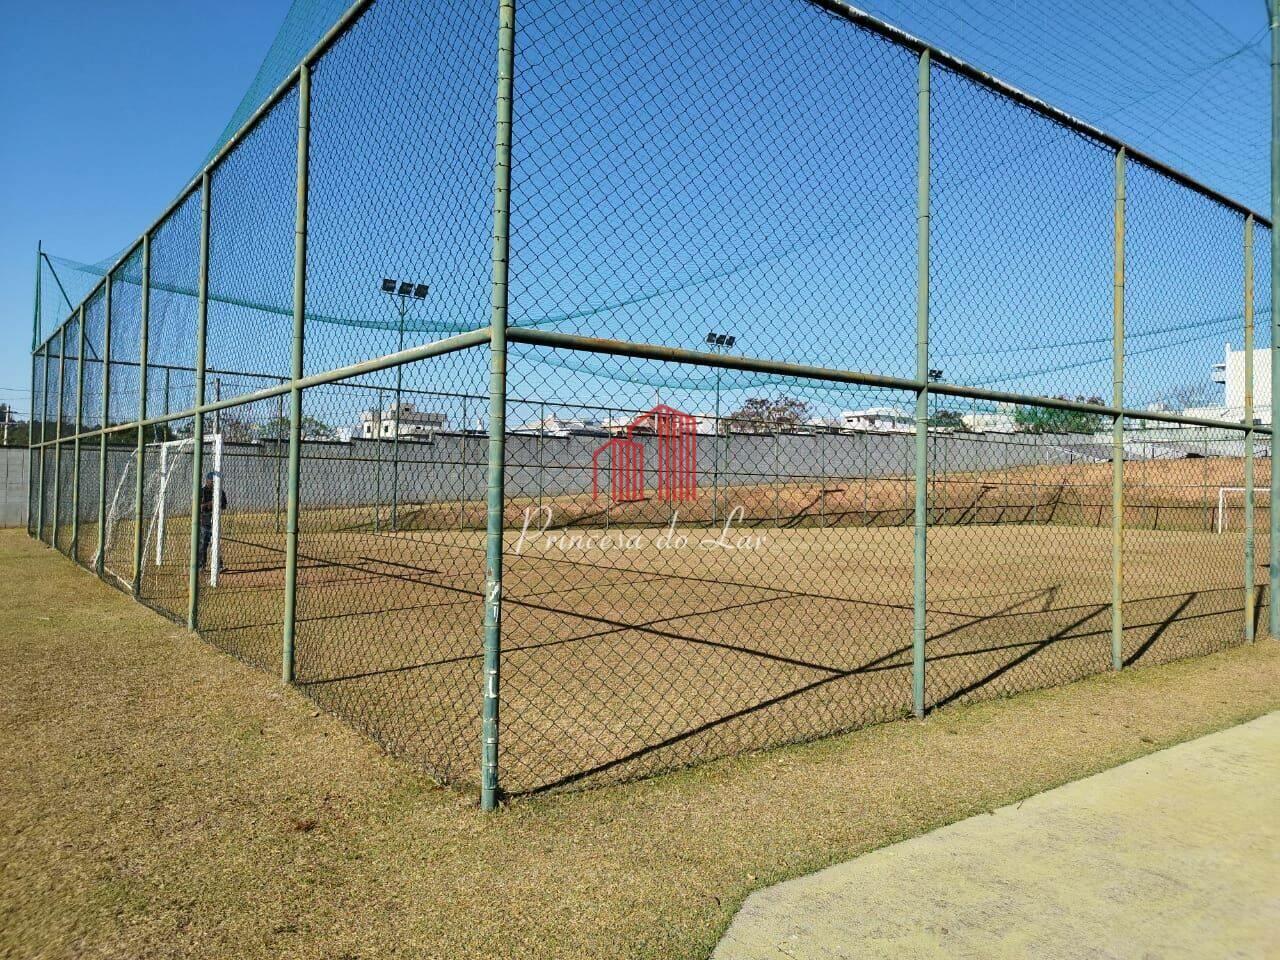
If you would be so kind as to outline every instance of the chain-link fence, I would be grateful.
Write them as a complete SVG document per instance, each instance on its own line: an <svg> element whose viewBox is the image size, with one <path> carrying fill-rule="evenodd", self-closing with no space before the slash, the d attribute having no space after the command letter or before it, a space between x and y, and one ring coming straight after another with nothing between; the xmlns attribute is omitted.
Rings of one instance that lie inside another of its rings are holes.
<svg viewBox="0 0 1280 960"><path fill-rule="evenodd" d="M283 679L443 780L480 786L483 800L609 781L1138 664L1203 653L1254 638L1270 601L1270 223L1117 141L835 1L761 0L733 11L681 0L622 6L591 0L527 0L479 18L471 2L364 1L356 5L34 353L30 532L229 652Z"/></svg>

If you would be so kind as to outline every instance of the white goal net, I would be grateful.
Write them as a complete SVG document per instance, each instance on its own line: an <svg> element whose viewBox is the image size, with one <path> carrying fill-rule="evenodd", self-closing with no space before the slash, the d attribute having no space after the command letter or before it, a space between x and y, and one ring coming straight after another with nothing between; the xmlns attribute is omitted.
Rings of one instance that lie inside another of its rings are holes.
<svg viewBox="0 0 1280 960"><path fill-rule="evenodd" d="M1217 533L1224 533L1230 531L1243 531L1245 527L1246 504L1248 500L1248 489L1243 487L1220 487L1214 519L1214 528ZM1255 528L1266 528L1270 506L1270 491L1267 486L1253 488L1253 503L1255 514Z"/></svg>
<svg viewBox="0 0 1280 960"><path fill-rule="evenodd" d="M159 567L190 562L184 535L181 547L175 539L174 520L189 521L192 507L192 469L194 465L194 439L184 438L146 444L144 449L143 516L137 517L136 490L138 470L138 451L133 450L110 488L103 541L104 569L126 585L132 579L132 539L137 525L142 524L142 569L152 564ZM223 444L221 434L205 436L203 443L203 469L213 480L209 540L206 557L210 586L217 586L221 556L222 486ZM182 523L179 531L201 537L199 524Z"/></svg>

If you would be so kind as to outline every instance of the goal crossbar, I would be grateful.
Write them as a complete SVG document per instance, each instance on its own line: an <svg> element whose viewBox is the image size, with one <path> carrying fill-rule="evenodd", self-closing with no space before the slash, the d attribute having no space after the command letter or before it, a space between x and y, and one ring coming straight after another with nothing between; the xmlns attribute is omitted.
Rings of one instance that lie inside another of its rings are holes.
<svg viewBox="0 0 1280 960"><path fill-rule="evenodd" d="M1214 520L1214 529L1216 533L1223 533L1226 529L1226 514L1227 498L1229 494L1237 494L1247 496L1250 488L1235 486L1224 486L1218 488L1218 496L1217 507ZM1254 504L1256 508L1260 498L1267 498L1269 507L1270 490L1266 487L1253 487Z"/></svg>

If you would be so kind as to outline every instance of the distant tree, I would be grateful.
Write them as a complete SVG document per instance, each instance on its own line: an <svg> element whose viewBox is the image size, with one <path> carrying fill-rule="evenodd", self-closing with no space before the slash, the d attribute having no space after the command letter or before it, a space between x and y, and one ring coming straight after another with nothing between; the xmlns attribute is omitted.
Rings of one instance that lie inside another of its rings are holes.
<svg viewBox="0 0 1280 960"><path fill-rule="evenodd" d="M235 443L247 443L254 441L254 429L252 424L241 418L224 414L220 419L219 429L225 441Z"/></svg>
<svg viewBox="0 0 1280 960"><path fill-rule="evenodd" d="M304 440L324 440L333 438L333 430L330 426L314 417L304 415L301 424L301 435ZM259 435L262 439L275 440L285 440L289 437L290 421L288 417L275 417L263 424L259 431Z"/></svg>
<svg viewBox="0 0 1280 960"><path fill-rule="evenodd" d="M1184 384L1171 389L1160 398L1158 402L1163 406L1173 410L1184 410L1190 407L1207 406L1214 403L1221 390L1220 386L1210 381L1206 380L1198 382Z"/></svg>
<svg viewBox="0 0 1280 960"><path fill-rule="evenodd" d="M929 426L934 427L953 430L967 430L962 415L955 411L949 410L941 410L932 415L928 420Z"/></svg>
<svg viewBox="0 0 1280 960"><path fill-rule="evenodd" d="M1103 418L1097 414L1079 411L1045 407L1023 406L1018 409L1014 416L1015 423L1021 432L1037 434L1090 434L1097 433L1103 425ZM1075 402L1103 405L1102 399L1096 396L1086 397L1078 395L1074 398ZM1070 400L1074 399L1066 396L1060 396L1055 399Z"/></svg>
<svg viewBox="0 0 1280 960"><path fill-rule="evenodd" d="M29 424L24 421L14 421L5 424L0 432L0 442L9 447L27 447L29 434ZM38 437L39 431L38 425L36 431Z"/></svg>
<svg viewBox="0 0 1280 960"><path fill-rule="evenodd" d="M729 430L736 433L767 434L794 427L804 422L809 416L810 408L808 403L792 397L782 397L774 398L755 397L747 399L740 408L729 415Z"/></svg>

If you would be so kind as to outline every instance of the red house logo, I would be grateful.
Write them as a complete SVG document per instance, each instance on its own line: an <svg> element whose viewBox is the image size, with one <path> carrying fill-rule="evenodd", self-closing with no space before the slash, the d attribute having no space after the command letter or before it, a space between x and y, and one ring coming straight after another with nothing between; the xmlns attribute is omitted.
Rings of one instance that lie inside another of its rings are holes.
<svg viewBox="0 0 1280 960"><path fill-rule="evenodd" d="M661 501L692 501L697 496L697 443L696 418L666 405L659 405L639 416L627 426L625 436L613 438L595 450L592 459L592 499L599 498L601 460L607 456L608 462L610 498L616 503L645 500L644 445L634 437L639 433L655 436L657 456L655 498Z"/></svg>

